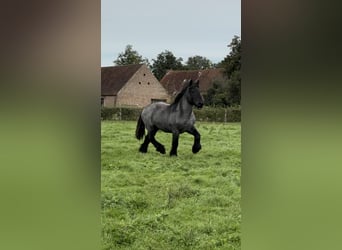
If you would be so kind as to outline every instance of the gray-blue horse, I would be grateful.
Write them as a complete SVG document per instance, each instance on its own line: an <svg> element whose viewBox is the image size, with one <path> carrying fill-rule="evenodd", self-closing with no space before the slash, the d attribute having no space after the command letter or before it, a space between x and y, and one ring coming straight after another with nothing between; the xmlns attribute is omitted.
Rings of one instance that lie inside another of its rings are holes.
<svg viewBox="0 0 342 250"><path fill-rule="evenodd" d="M138 140L142 139L145 134L145 127L148 132L144 140L143 144L141 144L139 151L146 154L150 141L159 153L165 154L165 147L154 138L158 130L161 130L168 133L172 133L172 147L170 152L170 156L177 156L177 151L179 136L182 133L187 132L194 136L194 143L191 152L196 153L201 149L200 138L200 134L194 126L195 122L195 117L193 111L193 107L202 108L204 100L199 90L199 79L193 82L190 78L186 83L180 93L176 96L175 101L171 104L160 102L153 103L145 107L139 117L136 129L136 137Z"/></svg>

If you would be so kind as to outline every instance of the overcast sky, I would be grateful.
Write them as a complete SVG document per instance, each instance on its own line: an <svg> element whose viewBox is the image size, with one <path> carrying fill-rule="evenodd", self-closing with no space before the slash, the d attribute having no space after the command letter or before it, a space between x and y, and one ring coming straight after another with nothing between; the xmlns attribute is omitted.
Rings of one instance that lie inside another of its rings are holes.
<svg viewBox="0 0 342 250"><path fill-rule="evenodd" d="M122 0L101 0L101 66L111 66L120 53L125 50L126 45L131 44L136 51L141 55L152 63L152 59L156 59L157 55L166 50L171 51L177 58L182 57L184 62L191 56L199 55L207 58L216 63L220 61L230 52L227 46L235 35L241 36L241 0L212 0L208 1L190 0L146 0L142 1Z"/></svg>

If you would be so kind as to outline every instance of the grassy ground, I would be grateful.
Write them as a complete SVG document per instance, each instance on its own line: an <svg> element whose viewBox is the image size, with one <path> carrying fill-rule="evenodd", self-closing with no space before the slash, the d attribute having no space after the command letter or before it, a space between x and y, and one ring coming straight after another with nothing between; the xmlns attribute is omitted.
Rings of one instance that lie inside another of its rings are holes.
<svg viewBox="0 0 342 250"><path fill-rule="evenodd" d="M210 123L199 123L195 124L202 136L202 149L199 153L194 155L191 151L193 137L188 134L181 134L179 143L178 157L168 157L171 145L171 134L158 132L156 139L166 146L167 154L160 155L150 143L148 154L142 154L137 151L142 142L134 138L136 122L121 122L107 121L102 123L102 175L101 199L102 213L102 249L109 249L237 249L241 249L240 234L241 211L240 206L240 194L241 152L240 148L241 128L239 123L226 124Z"/></svg>

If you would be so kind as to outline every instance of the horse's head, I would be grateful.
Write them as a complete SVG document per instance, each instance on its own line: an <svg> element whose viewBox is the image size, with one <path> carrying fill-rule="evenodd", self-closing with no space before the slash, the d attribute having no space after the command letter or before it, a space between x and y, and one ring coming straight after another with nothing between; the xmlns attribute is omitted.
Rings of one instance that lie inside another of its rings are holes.
<svg viewBox="0 0 342 250"><path fill-rule="evenodd" d="M189 103L197 107L198 108L202 108L204 103L204 100L201 94L200 95L199 84L199 80L197 80L193 82L192 79L189 82L189 86L188 88L189 92L188 99Z"/></svg>

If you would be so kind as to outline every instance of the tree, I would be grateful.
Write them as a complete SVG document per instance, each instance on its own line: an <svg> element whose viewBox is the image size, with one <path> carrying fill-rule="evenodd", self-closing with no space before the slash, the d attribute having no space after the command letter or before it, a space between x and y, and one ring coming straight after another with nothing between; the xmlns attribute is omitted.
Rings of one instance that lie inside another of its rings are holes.
<svg viewBox="0 0 342 250"><path fill-rule="evenodd" d="M207 93L204 95L205 105L212 106L229 106L228 97L228 93L227 82L214 82L212 87L208 89Z"/></svg>
<svg viewBox="0 0 342 250"><path fill-rule="evenodd" d="M156 59L152 59L153 63L151 67L152 72L159 81L165 74L166 74L167 70L172 70L170 69L177 70L182 69L184 68L182 64L182 58L176 58L173 54L173 53L167 50L164 51L159 54L158 54Z"/></svg>
<svg viewBox="0 0 342 250"><path fill-rule="evenodd" d="M208 90L207 95L207 105L214 105L222 106L229 105L227 106L237 105L241 104L241 51L241 40L238 36L234 36L230 44L227 46L231 48L230 53L216 66L225 69L225 73L228 79L228 82L222 84L222 87L214 86ZM225 96L225 98L222 97Z"/></svg>
<svg viewBox="0 0 342 250"><path fill-rule="evenodd" d="M231 48L231 50L230 52L219 65L224 68L228 78L231 78L232 74L236 71L240 71L241 67L241 40L238 36L234 36L234 37L229 45L227 46Z"/></svg>
<svg viewBox="0 0 342 250"><path fill-rule="evenodd" d="M208 59L204 57L197 55L196 56L190 57L188 59L186 63L186 69L191 70L201 70L211 68L213 67L213 63Z"/></svg>
<svg viewBox="0 0 342 250"><path fill-rule="evenodd" d="M123 65L140 64L144 63L148 65L149 65L148 59L147 58L143 58L136 50L133 50L133 46L131 45L127 45L124 52L123 52L119 54L117 59L112 62L116 65Z"/></svg>

